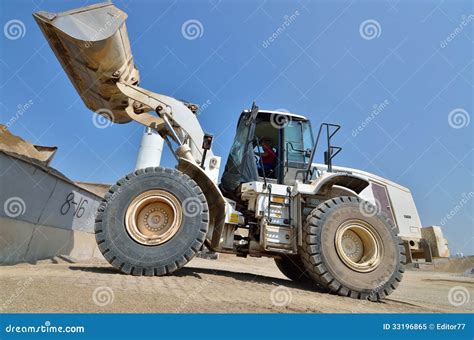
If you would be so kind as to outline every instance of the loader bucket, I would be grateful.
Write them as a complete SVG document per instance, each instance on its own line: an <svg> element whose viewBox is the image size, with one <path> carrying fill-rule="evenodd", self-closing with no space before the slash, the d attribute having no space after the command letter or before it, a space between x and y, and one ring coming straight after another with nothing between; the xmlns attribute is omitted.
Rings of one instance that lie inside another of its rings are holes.
<svg viewBox="0 0 474 340"><path fill-rule="evenodd" d="M89 109L98 113L117 123L125 123L131 120L125 111L126 107L132 104L128 97L122 94L116 85L117 81L133 84L138 84L139 74L134 64L125 23L128 15L110 3L101 3L60 13L37 12L32 15L40 27L50 46L85 104Z"/></svg>

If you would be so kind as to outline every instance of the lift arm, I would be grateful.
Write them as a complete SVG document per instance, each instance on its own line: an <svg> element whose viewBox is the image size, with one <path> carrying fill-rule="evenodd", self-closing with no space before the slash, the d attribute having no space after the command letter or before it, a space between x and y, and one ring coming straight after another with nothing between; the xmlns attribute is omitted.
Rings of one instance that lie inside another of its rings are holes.
<svg viewBox="0 0 474 340"><path fill-rule="evenodd" d="M130 118L146 126L149 126L157 130L163 138L170 138L179 145L176 151L177 158L185 158L190 161L200 165L203 159L203 151L201 145L205 135L195 114L182 102L174 98L152 92L134 85L118 82L117 85L121 92L134 102L138 102L150 108L157 113L157 117L147 112L139 113L135 113L133 109L134 105L126 107L126 112ZM217 168L220 160L214 155L211 149L207 149L204 168L211 171Z"/></svg>

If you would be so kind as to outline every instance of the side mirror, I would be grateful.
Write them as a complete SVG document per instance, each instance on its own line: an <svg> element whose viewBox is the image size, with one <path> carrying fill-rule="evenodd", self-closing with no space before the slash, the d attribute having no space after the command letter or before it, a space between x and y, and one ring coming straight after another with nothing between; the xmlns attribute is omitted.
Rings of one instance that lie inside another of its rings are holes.
<svg viewBox="0 0 474 340"><path fill-rule="evenodd" d="M211 149L212 142L213 138L213 135L209 134L205 134L203 138L202 149L207 150Z"/></svg>

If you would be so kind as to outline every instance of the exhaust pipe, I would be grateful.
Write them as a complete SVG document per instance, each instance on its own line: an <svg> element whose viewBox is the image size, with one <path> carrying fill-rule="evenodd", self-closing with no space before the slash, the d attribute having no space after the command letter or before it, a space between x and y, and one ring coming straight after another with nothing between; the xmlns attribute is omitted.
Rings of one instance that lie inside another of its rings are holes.
<svg viewBox="0 0 474 340"><path fill-rule="evenodd" d="M123 94L115 84L119 81L129 84L137 85L139 81L139 74L134 64L125 23L127 14L110 3L100 3L60 13L39 12L32 14L60 63L85 104L89 109L117 123L125 123L132 121L125 111L128 106L133 105L133 101ZM136 114L147 109L135 103L134 107Z"/></svg>

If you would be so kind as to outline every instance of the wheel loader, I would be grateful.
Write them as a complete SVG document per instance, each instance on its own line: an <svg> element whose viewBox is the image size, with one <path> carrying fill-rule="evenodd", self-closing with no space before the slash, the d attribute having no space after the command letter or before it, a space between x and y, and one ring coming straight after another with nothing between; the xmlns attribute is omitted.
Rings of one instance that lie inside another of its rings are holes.
<svg viewBox="0 0 474 340"><path fill-rule="evenodd" d="M416 213L410 192L392 182L359 170L333 166L333 159L342 150L331 143L340 126L336 124L322 123L314 136L310 121L306 117L292 113L259 109L255 103L240 114L233 143L219 182L221 158L212 152L212 135L204 133L196 114L196 105L142 88L139 84L139 73L134 63L125 23L127 15L111 3L101 3L61 13L38 12L33 15L49 44L86 106L91 110L116 123L137 122L156 131L164 140L176 159L176 168L150 167L129 173L110 188L97 211L95 229L98 247L107 261L121 272L134 275L169 275L183 267L205 246L214 252L234 254L238 256L273 257L280 271L292 280L323 287L329 292L358 299L381 300L394 291L402 278L406 258L403 243L397 234L402 223L400 216ZM313 163L317 152L324 154L324 164ZM395 205L391 198L400 198L405 203ZM396 195L388 195L388 189L395 190Z"/></svg>

